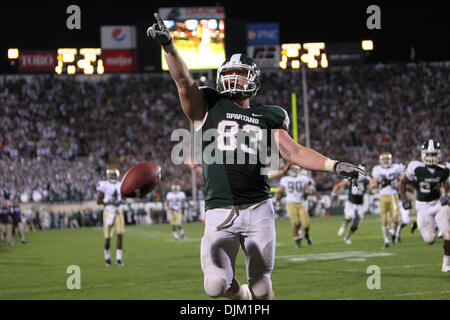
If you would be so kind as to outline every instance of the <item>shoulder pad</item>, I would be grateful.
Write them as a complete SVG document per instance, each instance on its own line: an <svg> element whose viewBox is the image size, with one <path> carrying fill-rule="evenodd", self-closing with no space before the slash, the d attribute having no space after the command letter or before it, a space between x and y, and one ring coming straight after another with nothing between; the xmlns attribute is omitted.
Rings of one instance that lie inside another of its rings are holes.
<svg viewBox="0 0 450 320"><path fill-rule="evenodd" d="M201 86L203 87L199 87L199 88L203 95L209 107L213 106L221 97L220 93L215 89L211 87L205 86Z"/></svg>

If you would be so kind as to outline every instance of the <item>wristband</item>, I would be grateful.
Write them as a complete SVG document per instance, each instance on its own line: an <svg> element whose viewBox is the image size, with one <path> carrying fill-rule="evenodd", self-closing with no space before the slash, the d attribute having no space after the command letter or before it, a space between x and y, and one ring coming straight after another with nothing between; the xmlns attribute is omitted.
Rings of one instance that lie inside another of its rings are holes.
<svg viewBox="0 0 450 320"><path fill-rule="evenodd" d="M324 170L330 172L334 172L334 167L337 162L336 160L332 160L329 158L328 157L325 161L324 166Z"/></svg>

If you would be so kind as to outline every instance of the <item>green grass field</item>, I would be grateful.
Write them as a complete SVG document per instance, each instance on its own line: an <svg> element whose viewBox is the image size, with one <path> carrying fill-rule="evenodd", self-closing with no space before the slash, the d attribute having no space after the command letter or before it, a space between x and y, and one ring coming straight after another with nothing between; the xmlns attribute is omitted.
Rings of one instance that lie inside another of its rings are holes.
<svg viewBox="0 0 450 320"><path fill-rule="evenodd" d="M138 299L161 300L205 300L210 298L203 292L203 276L200 266L200 241L203 231L203 223L184 224L187 236L184 241L174 242L169 225L127 226L124 237L124 267L105 267L103 259L103 234L100 227L91 228L38 231L26 233L28 244L17 243L14 247L1 241L0 246L0 299ZM289 220L277 219L277 244L275 268L272 274L273 284L277 299L285 300L390 299L450 299L450 274L441 272L443 250L441 238L432 246L425 244L418 232L411 234L409 226L402 231L402 242L385 250L381 249L383 243L378 216L367 215L361 227L353 237L353 243L347 246L337 234L343 216L333 216L325 218L312 217L311 235L314 245L308 246L305 241L300 249L294 247ZM69 290L65 284L70 276L66 271L69 265L78 265L81 271L81 290ZM367 289L367 280L372 274L366 272L369 265L378 265L381 272L381 289ZM237 277L242 283L246 282L242 253L240 253L236 268ZM112 242L111 254L115 258L115 236Z"/></svg>

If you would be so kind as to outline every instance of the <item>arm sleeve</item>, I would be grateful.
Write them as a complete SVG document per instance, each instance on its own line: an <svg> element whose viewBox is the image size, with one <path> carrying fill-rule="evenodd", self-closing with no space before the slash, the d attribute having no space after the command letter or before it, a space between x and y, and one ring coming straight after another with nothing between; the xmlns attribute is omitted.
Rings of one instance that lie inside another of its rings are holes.
<svg viewBox="0 0 450 320"><path fill-rule="evenodd" d="M411 181L415 181L416 179L415 170L418 166L417 162L415 161L411 162L410 162L407 168L406 173L406 177Z"/></svg>
<svg viewBox="0 0 450 320"><path fill-rule="evenodd" d="M287 111L282 108L278 106L269 106L268 119L269 125L271 129L285 129L287 132L289 129L290 120Z"/></svg>
<svg viewBox="0 0 450 320"><path fill-rule="evenodd" d="M96 190L104 193L104 185L102 181L99 181L97 184Z"/></svg>

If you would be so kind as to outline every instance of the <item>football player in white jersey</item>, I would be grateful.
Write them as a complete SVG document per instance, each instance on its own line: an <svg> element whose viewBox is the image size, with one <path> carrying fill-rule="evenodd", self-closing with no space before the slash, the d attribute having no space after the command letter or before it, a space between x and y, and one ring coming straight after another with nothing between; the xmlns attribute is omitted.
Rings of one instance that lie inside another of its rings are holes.
<svg viewBox="0 0 450 320"><path fill-rule="evenodd" d="M436 224L441 231L444 241L443 240L444 254L442 268L442 272L450 272L450 197L448 194L450 187L448 180L450 169L439 163L440 159L440 145L438 141L429 139L422 146L421 161L411 161L408 165L406 175L401 182L400 188L402 204L405 209L411 209L411 203L406 197L406 185L410 183L416 188L416 199L417 221L419 232L426 243L433 244L436 238ZM441 194L442 186L445 193Z"/></svg>
<svg viewBox="0 0 450 320"><path fill-rule="evenodd" d="M185 238L185 233L182 224L183 216L183 212L185 208L185 204L186 196L179 185L172 185L171 191L167 193L166 200L166 206L168 209L167 211L168 215L168 219L172 227L174 237L177 242L180 238L183 239ZM178 234L177 230L179 230L180 236Z"/></svg>
<svg viewBox="0 0 450 320"><path fill-rule="evenodd" d="M123 212L120 208L122 201L120 189L120 173L118 169L112 168L106 169L106 180L102 180L98 182L97 187L98 194L97 197L97 204L104 204L103 219L103 228L105 241L104 244L104 257L107 266L111 266L110 251L110 242L113 226L117 235L116 260L116 264L119 266L123 266L122 251L123 242L124 222Z"/></svg>
<svg viewBox="0 0 450 320"><path fill-rule="evenodd" d="M312 241L309 235L310 221L309 215L305 203L305 192L313 191L310 185L309 177L300 174L300 168L294 164L288 171L288 176L284 176L280 181L280 185L275 195L277 202L281 197L282 193L286 191L286 204L289 217L292 227L295 245L299 248L301 247L301 240L302 238L299 232L300 227L303 227L304 232L304 236L310 246ZM321 197L316 192L316 196Z"/></svg>
<svg viewBox="0 0 450 320"><path fill-rule="evenodd" d="M392 164L392 153L385 152L379 155L379 165L376 165L372 170L372 176L373 178L368 188L374 188L379 187L380 191L379 192L380 196L379 200L380 204L380 212L382 227L382 232L384 239L384 249L389 247L390 243L388 227L389 215L390 213L392 224L392 229L397 230L400 212L397 183L398 177L402 171L402 167L398 164ZM396 243L395 232L392 236L392 242Z"/></svg>

